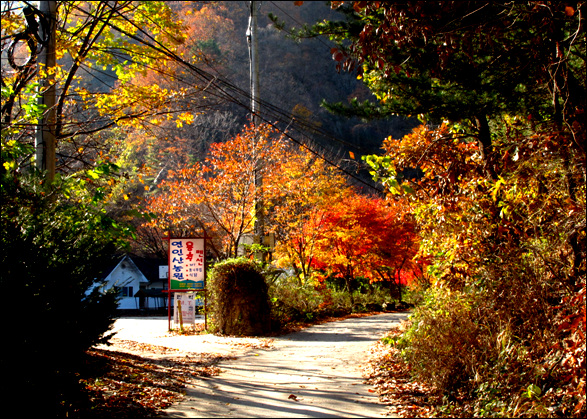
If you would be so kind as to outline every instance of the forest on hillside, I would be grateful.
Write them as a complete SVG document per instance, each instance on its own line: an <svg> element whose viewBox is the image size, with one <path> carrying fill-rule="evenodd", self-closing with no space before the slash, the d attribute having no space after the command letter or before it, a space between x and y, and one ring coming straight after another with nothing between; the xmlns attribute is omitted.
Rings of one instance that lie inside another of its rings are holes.
<svg viewBox="0 0 587 419"><path fill-rule="evenodd" d="M326 2L310 2L300 8L291 2L262 2L258 11L258 51L260 66L260 113L265 122L273 123L292 136L292 141L303 142L351 172L356 172L361 155L379 152L384 138L390 134L401 137L417 124L403 117L390 117L380 120L348 118L333 114L321 106L322 102L349 102L353 99L364 100L375 98L354 75L336 71L330 51L333 44L322 37L294 40L286 37L286 33L275 28L268 15L273 14L282 16L293 25L306 25L335 15ZM153 119L140 127L161 144L178 139L186 142L185 154L202 160L210 144L223 141L237 134L250 119L250 79L249 56L246 35L250 10L247 1L235 2L168 2L171 9L184 21L185 28L181 28L184 39L179 49L183 57L192 54L199 69L191 69L175 64L164 70L149 69L135 77L133 83L142 85L155 84L162 89L189 89L193 87L204 88L199 70L206 72L207 78L218 77L222 85L223 92L212 92L207 96L192 91L180 104L197 117L189 125L179 126L171 121ZM88 93L112 91L120 80L113 66L90 66L76 76ZM154 161L154 165L174 167L172 159L168 161ZM349 151L353 152L357 162L348 164ZM66 54L61 60L65 66L69 58Z"/></svg>

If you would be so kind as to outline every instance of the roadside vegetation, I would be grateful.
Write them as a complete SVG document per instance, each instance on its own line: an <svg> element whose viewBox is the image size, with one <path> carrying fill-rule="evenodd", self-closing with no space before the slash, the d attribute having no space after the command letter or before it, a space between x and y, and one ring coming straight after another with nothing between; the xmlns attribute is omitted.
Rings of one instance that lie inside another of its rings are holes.
<svg viewBox="0 0 587 419"><path fill-rule="evenodd" d="M380 3L376 2L332 2L347 18L342 22L326 22L301 30L300 36L323 33L340 44L333 51L341 70L355 70L380 101L332 105L332 109L349 114L379 117L391 114L419 114L423 125L402 138L388 137L384 143L385 154L366 158L374 177L386 185L392 199L405 200L415 218L420 246L418 255L428 261L429 284L404 333L388 341L391 354L407 364L411 376L440 392L432 415L474 417L581 417L585 415L585 304L586 254L585 205L586 180L585 57L584 2L566 4L536 1L527 3L443 2Z"/></svg>
<svg viewBox="0 0 587 419"><path fill-rule="evenodd" d="M212 268L208 285L208 332L236 336L249 336L278 335L324 321L342 318L352 315L389 311L402 310L412 307L411 296L407 287L401 286L399 290L404 292L403 300L393 296L397 286L389 288L389 284L371 283L365 278L355 278L347 284L334 276L300 284L298 277L289 276L269 265L247 258L239 258L223 261ZM346 289L348 284L352 288Z"/></svg>

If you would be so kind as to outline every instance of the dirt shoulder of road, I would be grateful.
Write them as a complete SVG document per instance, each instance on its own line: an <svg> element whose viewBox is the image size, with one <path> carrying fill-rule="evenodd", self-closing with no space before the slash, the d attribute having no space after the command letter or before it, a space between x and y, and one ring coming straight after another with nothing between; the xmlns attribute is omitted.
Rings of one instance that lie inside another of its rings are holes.
<svg viewBox="0 0 587 419"><path fill-rule="evenodd" d="M402 360L398 349L385 343L381 339L370 348L367 362L363 367L363 375L367 383L371 385L379 396L380 402L389 405L389 414L405 418L424 418L437 417L435 407L440 404L442 395L435 389L427 384L414 380L409 371L408 365ZM398 327L389 331L384 337L389 339L398 338L402 332Z"/></svg>

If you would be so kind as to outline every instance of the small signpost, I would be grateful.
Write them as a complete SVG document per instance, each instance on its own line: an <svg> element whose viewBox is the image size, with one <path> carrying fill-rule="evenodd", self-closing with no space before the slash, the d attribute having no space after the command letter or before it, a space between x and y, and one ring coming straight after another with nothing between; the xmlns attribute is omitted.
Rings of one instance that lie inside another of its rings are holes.
<svg viewBox="0 0 587 419"><path fill-rule="evenodd" d="M180 324L183 330L183 322L195 324L196 300L196 296L195 291L201 291L205 290L205 279L206 273L205 254L205 238L197 237L199 238L168 238L169 244L169 249L168 253L169 261L167 279L168 277L168 322L169 330L171 330L171 293L174 293L174 320L175 324ZM205 320L205 326L207 330L206 310L204 306Z"/></svg>
<svg viewBox="0 0 587 419"><path fill-rule="evenodd" d="M184 324L188 324L193 327L195 323L196 298L194 293L174 293L174 325L180 325L180 329L183 331Z"/></svg>

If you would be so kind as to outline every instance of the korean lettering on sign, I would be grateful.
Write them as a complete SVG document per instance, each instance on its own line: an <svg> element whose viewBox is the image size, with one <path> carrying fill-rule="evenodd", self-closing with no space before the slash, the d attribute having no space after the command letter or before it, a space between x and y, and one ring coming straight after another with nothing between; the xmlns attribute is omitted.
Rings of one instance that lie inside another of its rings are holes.
<svg viewBox="0 0 587 419"><path fill-rule="evenodd" d="M171 239L169 247L169 268L170 290L197 290L204 289L205 270L204 267L204 239Z"/></svg>

